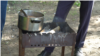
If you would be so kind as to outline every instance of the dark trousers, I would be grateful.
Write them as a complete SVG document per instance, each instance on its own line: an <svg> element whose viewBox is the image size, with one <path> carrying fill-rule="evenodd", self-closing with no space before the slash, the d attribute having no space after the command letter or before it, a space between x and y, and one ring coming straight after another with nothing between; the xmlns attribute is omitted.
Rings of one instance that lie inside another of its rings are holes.
<svg viewBox="0 0 100 56"><path fill-rule="evenodd" d="M6 13L7 1L9 0L0 0L0 45L1 43L2 31L5 23Z"/></svg>
<svg viewBox="0 0 100 56"><path fill-rule="evenodd" d="M93 1L79 1L81 2L80 11L80 19L79 23L80 21L79 27L77 32L76 43L75 47L78 48L83 47L85 39L87 32L88 27L91 15L92 8L93 4ZM68 14L68 13L74 2L75 1L59 1L58 4L56 14L54 18L53 22L64 22ZM49 52L53 52L54 48L55 47L47 47L43 50Z"/></svg>

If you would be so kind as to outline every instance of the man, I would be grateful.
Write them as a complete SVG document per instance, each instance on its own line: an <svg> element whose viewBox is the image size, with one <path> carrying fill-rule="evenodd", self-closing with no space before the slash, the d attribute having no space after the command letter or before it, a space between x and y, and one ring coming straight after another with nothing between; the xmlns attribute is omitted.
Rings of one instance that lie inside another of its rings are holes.
<svg viewBox="0 0 100 56"><path fill-rule="evenodd" d="M86 36L87 31L90 19L91 15L92 8L93 4L93 1L79 1L81 2L80 11L80 23L77 33L76 41L75 50L75 56L83 56L81 48L83 47ZM53 22L64 22L68 14L68 13L74 2L75 1L59 1L58 4L57 9ZM47 47L37 56L50 56L54 49L54 47Z"/></svg>
<svg viewBox="0 0 100 56"><path fill-rule="evenodd" d="M5 23L6 13L7 1L9 0L0 0L0 46L1 48L1 44L2 32L3 28Z"/></svg>

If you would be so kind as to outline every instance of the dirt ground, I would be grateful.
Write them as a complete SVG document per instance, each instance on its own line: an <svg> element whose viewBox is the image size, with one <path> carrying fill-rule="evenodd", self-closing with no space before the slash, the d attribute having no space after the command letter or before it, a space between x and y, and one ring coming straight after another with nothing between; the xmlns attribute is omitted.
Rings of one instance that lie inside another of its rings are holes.
<svg viewBox="0 0 100 56"><path fill-rule="evenodd" d="M21 1L23 2L18 2L14 3L8 2L7 10L6 21L3 31L3 33L1 45L1 56L18 56L18 52L19 48L18 39L19 35L18 37L18 29L17 25L18 21L18 13L20 9L29 9L40 12L44 13L45 16L43 17L45 18L44 21L45 22L51 22L53 19L55 12L56 12L57 2L45 2L47 3L41 2L32 2L34 1L29 2L25 2ZM85 56L100 56L100 1L96 1L94 4L94 5L91 18L87 34L84 46L82 50L83 50ZM66 20L70 26L71 27L75 30L76 33L78 28L79 22L79 6L78 8L75 4L71 9ZM26 48L25 51L25 56L37 56L37 54L38 54L45 48L43 47L39 48ZM61 54L61 47L56 47L54 51L51 56L60 56ZM70 46L66 46L65 55L66 56L70 56L71 52L71 48Z"/></svg>

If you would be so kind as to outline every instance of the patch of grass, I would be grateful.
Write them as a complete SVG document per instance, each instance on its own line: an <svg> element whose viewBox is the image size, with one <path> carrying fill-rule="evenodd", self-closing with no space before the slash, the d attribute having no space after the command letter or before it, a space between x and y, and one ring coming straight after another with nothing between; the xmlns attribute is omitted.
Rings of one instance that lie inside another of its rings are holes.
<svg viewBox="0 0 100 56"><path fill-rule="evenodd" d="M51 4L55 2L53 1L38 1L40 0L34 1L24 1L26 0L20 2L24 3L31 2L38 2L44 4L49 4L47 3ZM19 1L9 1L7 2L13 5L17 3ZM30 3L30 4L31 4L32 3Z"/></svg>
<svg viewBox="0 0 100 56"><path fill-rule="evenodd" d="M71 15L74 16L78 14L75 10L74 12L71 12Z"/></svg>
<svg viewBox="0 0 100 56"><path fill-rule="evenodd" d="M33 0L33 2L38 2L40 0Z"/></svg>
<svg viewBox="0 0 100 56"><path fill-rule="evenodd" d="M7 1L12 4L16 4L18 2L14 1Z"/></svg>

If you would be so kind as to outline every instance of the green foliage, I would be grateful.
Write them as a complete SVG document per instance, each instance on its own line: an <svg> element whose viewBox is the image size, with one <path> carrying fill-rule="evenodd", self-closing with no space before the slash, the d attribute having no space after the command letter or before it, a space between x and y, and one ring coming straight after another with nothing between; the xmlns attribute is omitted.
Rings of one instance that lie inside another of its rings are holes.
<svg viewBox="0 0 100 56"><path fill-rule="evenodd" d="M13 5L17 3L17 1L8 1L9 4Z"/></svg>
<svg viewBox="0 0 100 56"><path fill-rule="evenodd" d="M39 2L44 4L48 3L46 2L46 0L8 0L8 3L13 4L15 4L19 2L25 3L28 2ZM58 2L58 0L51 0L48 2L50 4L55 3L53 2ZM80 2L78 1L77 0L74 4L74 5L79 6L80 6Z"/></svg>
<svg viewBox="0 0 100 56"><path fill-rule="evenodd" d="M46 1L43 1L45 2L41 2L44 4L46 4Z"/></svg>
<svg viewBox="0 0 100 56"><path fill-rule="evenodd" d="M19 3L19 1L8 1L9 4L13 5ZM24 3L29 2L27 1L20 1Z"/></svg>
<svg viewBox="0 0 100 56"><path fill-rule="evenodd" d="M77 1L73 4L79 7L81 5L79 1Z"/></svg>
<svg viewBox="0 0 100 56"><path fill-rule="evenodd" d="M30 2L31 3L32 2L36 2L45 4L50 3L51 4L55 2L58 2L58 0L50 0L48 3L47 0L8 0L8 3L13 4L15 4L19 2L23 3Z"/></svg>
<svg viewBox="0 0 100 56"><path fill-rule="evenodd" d="M40 0L33 0L33 2L38 2Z"/></svg>
<svg viewBox="0 0 100 56"><path fill-rule="evenodd" d="M24 2L27 2L27 0L24 0Z"/></svg>

